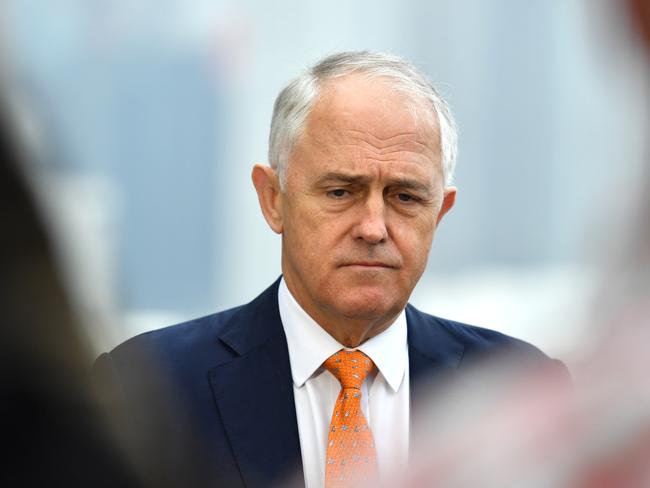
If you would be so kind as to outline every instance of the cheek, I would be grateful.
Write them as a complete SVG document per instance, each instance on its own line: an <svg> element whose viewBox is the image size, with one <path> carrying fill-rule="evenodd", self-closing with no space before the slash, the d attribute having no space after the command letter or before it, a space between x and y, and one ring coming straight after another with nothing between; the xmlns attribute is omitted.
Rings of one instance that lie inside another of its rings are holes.
<svg viewBox="0 0 650 488"><path fill-rule="evenodd" d="M436 227L428 220L413 220L415 221L406 222L396 231L394 239L404 259L415 269L423 268L426 264L427 259L434 233Z"/></svg>
<svg viewBox="0 0 650 488"><path fill-rule="evenodd" d="M315 198L304 198L304 200L287 208L288 224L297 241L309 242L310 247L325 250L329 250L344 237L351 227L350 223L351 219L349 213L333 213L323 209L323 205Z"/></svg>
<svg viewBox="0 0 650 488"><path fill-rule="evenodd" d="M417 240L409 243L405 248L406 258L413 268L419 270L424 267L427 261L430 246L428 246L425 240Z"/></svg>
<svg viewBox="0 0 650 488"><path fill-rule="evenodd" d="M304 206L292 206L286 214L286 223L283 238L286 245L286 249L301 266L316 270L327 262L327 258L336 246L336 237L337 228L336 223L322 215L318 210Z"/></svg>

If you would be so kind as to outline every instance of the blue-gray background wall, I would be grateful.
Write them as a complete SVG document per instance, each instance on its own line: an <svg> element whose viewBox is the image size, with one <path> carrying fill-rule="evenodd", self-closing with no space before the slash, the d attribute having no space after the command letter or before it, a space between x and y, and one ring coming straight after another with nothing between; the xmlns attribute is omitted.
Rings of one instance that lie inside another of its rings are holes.
<svg viewBox="0 0 650 488"><path fill-rule="evenodd" d="M39 154L36 172L69 275L98 348L106 348L137 332L249 301L279 274L280 240L264 224L249 177L253 163L266 161L266 144L273 99L286 81L328 52L352 49L384 50L414 61L448 97L460 128L460 153L455 183L460 189L456 208L444 220L434 243L429 266L412 300L424 310L517 334L558 355L568 354L584 323L584 310L594 289L612 223L623 218L616 196L627 193L639 174L645 123L640 100L648 94L632 75L638 65L622 28L625 20L608 1L558 0L523 2L516 0L303 1L69 0L8 0L1 12L5 62L15 84L16 100Z"/></svg>

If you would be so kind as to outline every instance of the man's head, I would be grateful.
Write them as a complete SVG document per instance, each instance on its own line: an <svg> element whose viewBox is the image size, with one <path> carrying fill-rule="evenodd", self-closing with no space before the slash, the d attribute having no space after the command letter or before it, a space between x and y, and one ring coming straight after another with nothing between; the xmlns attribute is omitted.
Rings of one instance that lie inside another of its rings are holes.
<svg viewBox="0 0 650 488"><path fill-rule="evenodd" d="M259 165L253 169L253 179L265 218L274 231L282 234L282 269L287 286L300 304L322 327L343 344L355 346L389 326L404 307L426 264L429 250L437 224L454 203L455 188L449 186L456 152L456 135L453 121L445 103L425 78L411 65L395 57L376 53L358 52L337 54L326 58L286 87L276 101L272 124L269 153L271 168Z"/></svg>
<svg viewBox="0 0 650 488"><path fill-rule="evenodd" d="M292 149L304 130L308 116L323 87L339 78L355 73L364 75L370 79L379 80L386 84L394 91L404 94L406 102L415 117L422 116L435 119L429 121L430 125L438 121L441 150L440 155L445 184L451 184L455 164L457 148L457 136L455 124L446 102L438 93L425 76L409 63L397 57L382 53L364 51L336 53L325 58L286 85L276 99L271 124L268 155L270 166L277 171L283 189L286 182L286 172Z"/></svg>

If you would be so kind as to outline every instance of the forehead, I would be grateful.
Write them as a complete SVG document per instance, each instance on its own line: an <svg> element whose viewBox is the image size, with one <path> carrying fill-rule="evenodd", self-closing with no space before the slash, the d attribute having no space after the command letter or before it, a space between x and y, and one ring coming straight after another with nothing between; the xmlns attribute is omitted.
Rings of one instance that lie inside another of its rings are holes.
<svg viewBox="0 0 650 488"><path fill-rule="evenodd" d="M307 120L304 132L297 144L295 156L301 159L317 159L320 165L328 166L327 162L372 164L389 163L396 168L401 167L407 171L415 165L414 169L437 173L440 169L440 149L437 119L426 102L397 91L383 80L354 74L331 80L323 86ZM388 164L380 164L386 169Z"/></svg>
<svg viewBox="0 0 650 488"><path fill-rule="evenodd" d="M314 123L340 125L351 124L357 121L361 121L368 126L368 130L373 130L378 137L391 135L397 127L406 132L415 132L424 137L437 138L438 130L437 118L428 101L399 89L386 77L372 77L362 74L350 74L327 81L321 86L319 95L307 121L313 128Z"/></svg>

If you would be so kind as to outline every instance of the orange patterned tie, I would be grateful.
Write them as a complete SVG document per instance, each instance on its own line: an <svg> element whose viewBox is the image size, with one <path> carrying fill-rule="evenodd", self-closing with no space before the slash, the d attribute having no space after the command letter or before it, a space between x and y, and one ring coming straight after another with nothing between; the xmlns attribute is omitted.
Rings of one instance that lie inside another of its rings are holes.
<svg viewBox="0 0 650 488"><path fill-rule="evenodd" d="M371 430L361 408L361 387L367 375L376 368L374 364L363 352L341 350L326 360L323 366L338 379L342 386L335 405L331 420L328 439L326 461L325 488L348 487L376 476L377 470L375 446Z"/></svg>

